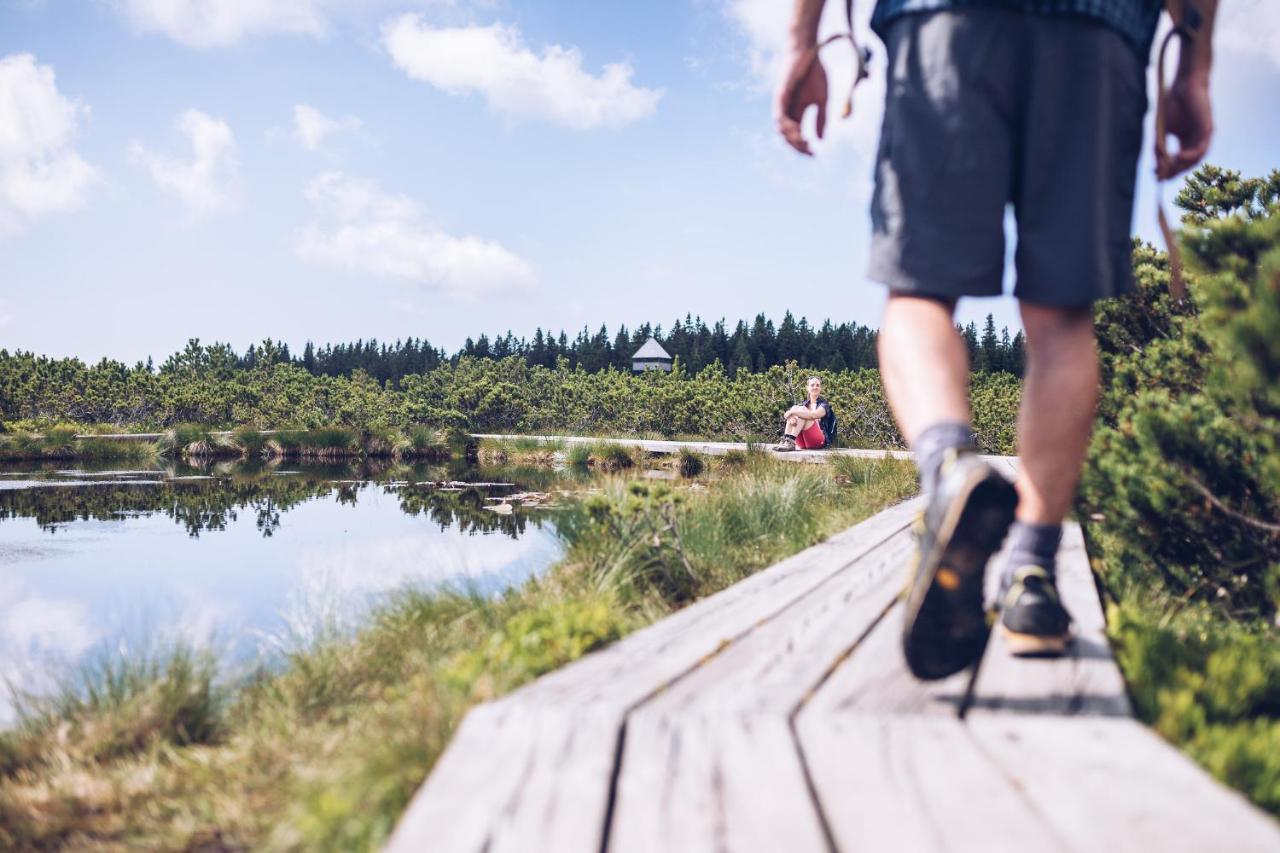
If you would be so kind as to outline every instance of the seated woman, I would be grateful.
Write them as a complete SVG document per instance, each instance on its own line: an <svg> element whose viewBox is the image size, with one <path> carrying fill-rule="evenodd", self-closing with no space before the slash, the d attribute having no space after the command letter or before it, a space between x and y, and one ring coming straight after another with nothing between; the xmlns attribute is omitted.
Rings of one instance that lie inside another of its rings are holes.
<svg viewBox="0 0 1280 853"><path fill-rule="evenodd" d="M821 381L817 376L808 378L807 385L808 399L802 404L791 407L783 416L786 420L783 437L773 449L782 452L823 448L828 442L829 422L833 419L830 405L827 400L820 396L821 388Z"/></svg>

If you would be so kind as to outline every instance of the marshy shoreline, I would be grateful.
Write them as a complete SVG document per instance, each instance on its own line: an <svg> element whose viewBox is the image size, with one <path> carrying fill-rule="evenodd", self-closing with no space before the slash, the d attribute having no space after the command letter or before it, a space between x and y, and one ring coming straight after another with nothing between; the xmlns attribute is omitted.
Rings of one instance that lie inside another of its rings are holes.
<svg viewBox="0 0 1280 853"><path fill-rule="evenodd" d="M58 424L39 431L22 429L0 433L0 461L87 461L118 462L173 458L189 461L240 459L292 459L332 461L368 458L413 461L445 461L454 454L459 437L424 425L402 430L364 430L338 425L307 429L260 430L246 425L230 430L218 430L198 424L179 424L159 433L133 433L105 432L103 427L85 427L74 424Z"/></svg>
<svg viewBox="0 0 1280 853"><path fill-rule="evenodd" d="M423 425L405 429L362 430L338 425L318 428L261 430L246 425L232 430L217 430L194 424L179 425L159 433L109 433L73 424L59 424L40 431L20 430L0 433L0 462L138 464L177 461L197 466L222 461L291 461L326 462L381 461L391 463L439 463L457 460L489 466L508 465L548 468L564 466L614 472L640 466L669 468L684 476L695 476L707 466L703 455L685 447L672 454L649 453L641 448L602 437L589 441L560 442L551 437L476 438L459 430L438 429Z"/></svg>

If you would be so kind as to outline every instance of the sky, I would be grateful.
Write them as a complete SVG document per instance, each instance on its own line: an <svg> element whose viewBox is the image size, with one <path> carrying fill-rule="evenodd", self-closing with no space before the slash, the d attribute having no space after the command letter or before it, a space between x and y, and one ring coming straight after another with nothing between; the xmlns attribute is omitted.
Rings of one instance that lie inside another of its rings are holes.
<svg viewBox="0 0 1280 853"><path fill-rule="evenodd" d="M0 0L0 348L85 359L161 360L192 337L244 347L268 337L300 350L303 343L417 337L452 352L479 333L632 326L690 315L733 322L760 312L877 325L885 294L865 278L872 162L883 98L884 49L865 29L872 3L858 3L864 40L875 50L871 80L859 88L853 118L831 123L812 160L791 152L772 129L771 94L783 66L789 0L657 0L648 4L487 0ZM1227 0L1219 25L1213 90L1217 131L1209 159L1252 175L1280 166L1280 1ZM1150 155L1143 155L1134 233L1157 242ZM962 322L995 313L998 325L1019 326L1013 300L962 300ZM834 46L826 55L837 100L851 73L848 51ZM830 2L822 31L835 32L843 5Z"/></svg>

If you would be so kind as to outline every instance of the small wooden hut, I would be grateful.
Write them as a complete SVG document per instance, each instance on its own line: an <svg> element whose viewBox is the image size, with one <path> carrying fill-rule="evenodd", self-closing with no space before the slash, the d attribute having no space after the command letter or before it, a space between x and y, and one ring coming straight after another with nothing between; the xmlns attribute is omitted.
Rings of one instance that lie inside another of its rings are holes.
<svg viewBox="0 0 1280 853"><path fill-rule="evenodd" d="M673 363L673 357L651 336L636 352L632 358L633 372L641 372L649 370L655 370L670 371Z"/></svg>

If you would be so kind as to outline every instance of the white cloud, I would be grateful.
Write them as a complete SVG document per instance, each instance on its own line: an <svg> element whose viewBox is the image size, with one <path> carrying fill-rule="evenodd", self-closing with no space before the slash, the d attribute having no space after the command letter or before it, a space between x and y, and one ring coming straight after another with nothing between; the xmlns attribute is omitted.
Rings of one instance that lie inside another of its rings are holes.
<svg viewBox="0 0 1280 853"><path fill-rule="evenodd" d="M5 613L4 640L8 648L23 651L35 649L60 653L73 657L81 653L93 643L95 636L89 627L88 611L82 603L70 600L33 597L12 604Z"/></svg>
<svg viewBox="0 0 1280 853"><path fill-rule="evenodd" d="M748 59L757 84L771 91L776 82L781 80L784 75L788 30L793 12L792 4L773 2L769 0L727 0L724 6L725 14L747 39Z"/></svg>
<svg viewBox="0 0 1280 853"><path fill-rule="evenodd" d="M328 29L321 0L118 0L119 9L138 31L144 33L161 33L187 46L204 49L231 45L251 36L285 34L318 37L325 35Z"/></svg>
<svg viewBox="0 0 1280 853"><path fill-rule="evenodd" d="M8 309L8 305L4 300L0 300L0 329L11 324L13 320L13 316Z"/></svg>
<svg viewBox="0 0 1280 853"><path fill-rule="evenodd" d="M343 130L355 130L361 127L361 121L353 116L347 116L340 119L332 119L309 105L299 104L294 106L294 135L303 147L310 151L319 151L327 136Z"/></svg>
<svg viewBox="0 0 1280 853"><path fill-rule="evenodd" d="M554 563L563 553L556 539L529 535L515 541L504 536L486 535L483 549L430 533L420 535L388 539L371 544L305 550L300 554L287 605L282 612L285 630L265 637L265 646L290 651L312 647L318 639L355 629L364 621L370 605L387 592L407 587L419 588L500 577L516 585L527 578L529 570Z"/></svg>
<svg viewBox="0 0 1280 853"><path fill-rule="evenodd" d="M76 209L84 204L90 189L97 179L96 171L81 158L71 145L79 118L88 114L88 108L65 98L58 92L52 67L39 65L31 54L16 54L0 58L0 235L18 233L33 220L49 214Z"/></svg>
<svg viewBox="0 0 1280 853"><path fill-rule="evenodd" d="M227 123L194 109L187 109L178 119L177 128L191 142L192 156L190 161L150 152L136 142L129 148L133 159L145 168L160 189L179 198L192 218L197 218L237 207L240 190L240 178L234 136Z"/></svg>
<svg viewBox="0 0 1280 853"><path fill-rule="evenodd" d="M13 723L14 711L7 688L30 694L44 693L56 686L55 674L59 667L71 663L99 640L84 603L72 599L44 597L34 592L27 583L16 578L0 578L0 728Z"/></svg>
<svg viewBox="0 0 1280 853"><path fill-rule="evenodd" d="M351 178L335 171L318 176L306 187L306 196L318 211L320 221L304 228L298 239L297 253L304 261L382 277L415 282L462 297L476 296L531 287L536 280L531 264L499 244L473 236L453 237L425 220L416 204L406 196L384 193L374 181Z"/></svg>
<svg viewBox="0 0 1280 853"><path fill-rule="evenodd" d="M1240 53L1252 53L1271 61L1280 68L1280 4L1272 0L1233 0L1220 6L1216 24L1215 47L1225 55L1225 48Z"/></svg>
<svg viewBox="0 0 1280 853"><path fill-rule="evenodd" d="M417 536L393 538L355 547L341 547L304 552L297 561L303 589L319 586L348 600L413 585L426 585L477 578L498 574L521 564L533 565L546 564L543 555L554 560L560 549L556 543L537 536L527 536L517 540L502 536L486 535L483 549L442 538Z"/></svg>
<svg viewBox="0 0 1280 853"><path fill-rule="evenodd" d="M583 69L581 53L574 47L547 46L540 57L523 44L518 29L500 24L451 28L433 28L417 14L405 14L383 26L384 43L396 66L413 79L424 81L453 95L480 92L493 110L507 114L545 119L572 128L582 129L605 125L622 125L652 114L663 91L634 86L631 80L634 70L628 62L607 63L598 77Z"/></svg>

